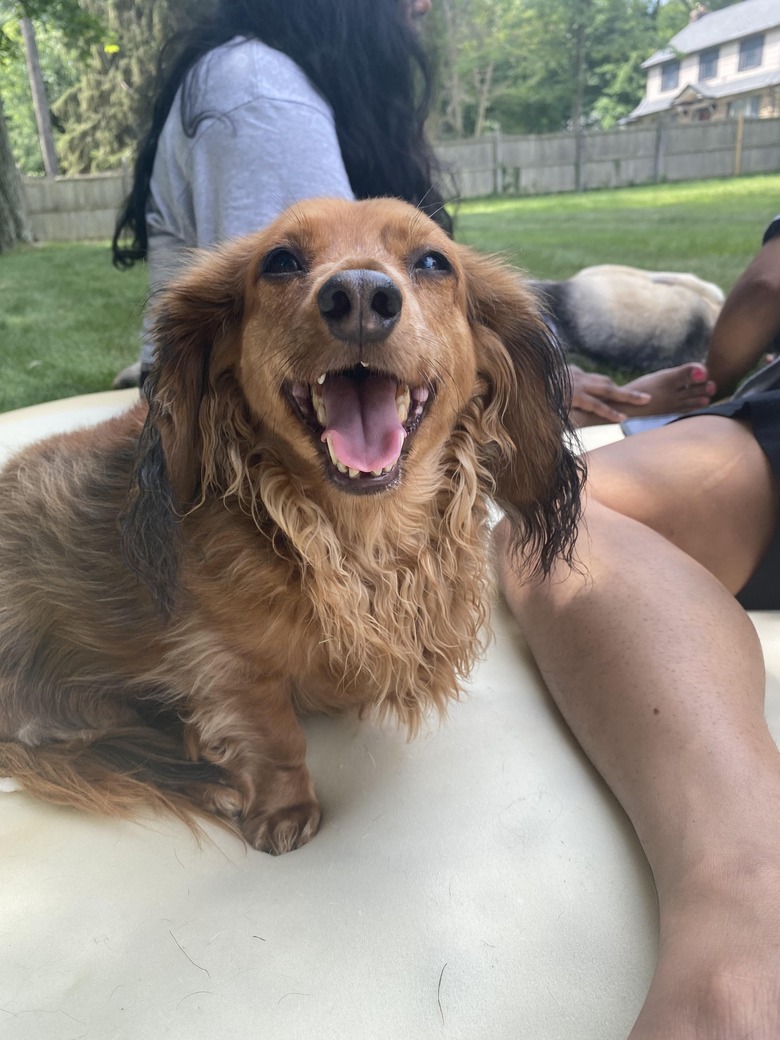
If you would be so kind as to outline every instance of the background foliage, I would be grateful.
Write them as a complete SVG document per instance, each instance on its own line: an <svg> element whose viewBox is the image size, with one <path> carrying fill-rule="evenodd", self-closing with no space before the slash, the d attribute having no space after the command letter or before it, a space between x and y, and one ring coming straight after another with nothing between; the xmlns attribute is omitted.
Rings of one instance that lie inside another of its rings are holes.
<svg viewBox="0 0 780 1040"><path fill-rule="evenodd" d="M175 26L169 4L128 0L80 0L86 9L102 19L106 36L102 44L91 48L75 79L65 90L54 96L53 111L61 130L58 149L64 174L87 173L115 169L132 155L139 130L144 124L153 89L157 56L161 43Z"/></svg>
<svg viewBox="0 0 780 1040"><path fill-rule="evenodd" d="M150 99L154 89L157 59L164 40L174 31L186 25L210 0L0 0L0 85L11 144L18 163L25 173L39 173L43 170L18 22L23 13L31 17L35 26L42 70L55 125L57 152L63 174L88 173L115 168L132 159L136 141L145 128Z"/></svg>
<svg viewBox="0 0 780 1040"><path fill-rule="evenodd" d="M499 125L505 133L531 133L560 130L577 124L610 127L640 101L645 83L641 63L685 25L696 0L483 0L435 0L423 30L437 66L439 89L430 129L436 138L477 136ZM63 173L86 173L114 168L132 157L135 143L144 129L159 50L167 34L186 23L213 0L0 0L0 91L15 159L25 173L39 173L42 166L18 24L21 14L31 16L36 30L43 74L55 122L57 151ZM730 5L736 0L709 0L711 10Z"/></svg>
<svg viewBox="0 0 780 1040"><path fill-rule="evenodd" d="M479 135L485 130L498 125L506 133L537 133L561 130L579 124L609 128L642 100L645 78L640 64L687 24L696 0L517 0L435 0L425 30L438 64L440 85L433 132L440 138ZM710 0L711 11L730 5L736 0Z"/></svg>

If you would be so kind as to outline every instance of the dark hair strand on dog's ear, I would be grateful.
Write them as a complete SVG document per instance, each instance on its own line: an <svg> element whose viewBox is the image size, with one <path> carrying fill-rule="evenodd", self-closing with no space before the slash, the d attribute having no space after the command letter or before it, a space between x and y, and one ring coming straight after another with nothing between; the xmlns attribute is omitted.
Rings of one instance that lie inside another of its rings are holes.
<svg viewBox="0 0 780 1040"><path fill-rule="evenodd" d="M152 595L158 613L162 620L167 620L172 613L179 569L179 542L173 489L167 475L161 435L152 415L154 404L150 402L150 410L141 432L126 510L120 518L121 549L124 562L148 588ZM149 374L142 391L148 400L153 395L154 375Z"/></svg>
<svg viewBox="0 0 780 1040"><path fill-rule="evenodd" d="M569 416L571 396L570 378L559 343L546 327L539 330L539 341L547 403L560 428L557 452L553 456L549 493L519 511L513 504L505 499L500 503L510 521L513 536L510 541L510 551L518 569L547 575L558 559L572 565L582 508L581 495L586 472L584 460L572 451L569 445L574 435ZM514 466L522 463L515 457Z"/></svg>
<svg viewBox="0 0 780 1040"><path fill-rule="evenodd" d="M467 286L469 314L479 352L478 365L488 388L484 421L491 434L486 462L494 477L494 498L511 523L510 548L518 570L548 574L557 558L572 563L581 507L581 493L585 466L571 449L572 430L569 417L571 386L562 349L541 316L537 299L522 280L518 271L500 262L464 249L461 255Z"/></svg>
<svg viewBox="0 0 780 1040"><path fill-rule="evenodd" d="M254 251L249 239L242 239L204 256L158 295L152 330L157 359L142 388L150 408L138 441L134 475L127 508L122 519L122 550L125 563L148 586L162 617L168 617L174 608L181 546L179 518L196 504L201 482L203 436L201 428L201 406L209 385L212 360L230 341L243 316L244 279Z"/></svg>

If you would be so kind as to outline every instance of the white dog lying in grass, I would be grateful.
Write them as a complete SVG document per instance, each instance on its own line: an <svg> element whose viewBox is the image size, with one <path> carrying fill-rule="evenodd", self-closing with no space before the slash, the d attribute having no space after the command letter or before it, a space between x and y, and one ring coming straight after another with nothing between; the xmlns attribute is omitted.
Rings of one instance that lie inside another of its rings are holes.
<svg viewBox="0 0 780 1040"><path fill-rule="evenodd" d="M686 273L649 271L620 265L599 265L586 268L564 281L539 281L532 283L541 296L555 330L567 352L587 360L592 366L631 371L653 371L704 359L712 329L725 297L718 286Z"/></svg>

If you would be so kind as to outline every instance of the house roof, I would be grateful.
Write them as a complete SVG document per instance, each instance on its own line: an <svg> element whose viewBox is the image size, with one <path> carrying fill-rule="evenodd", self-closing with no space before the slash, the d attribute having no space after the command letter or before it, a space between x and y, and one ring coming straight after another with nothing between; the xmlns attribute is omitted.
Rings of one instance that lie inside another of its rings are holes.
<svg viewBox="0 0 780 1040"><path fill-rule="evenodd" d="M690 23L675 36L664 49L657 52L644 62L642 68L648 68L682 54L691 54L733 40L742 38L780 26L780 3L776 0L743 0L743 2L709 13Z"/></svg>
<svg viewBox="0 0 780 1040"><path fill-rule="evenodd" d="M624 122L629 122L642 117L668 110L673 107L686 94L693 93L704 98L718 99L726 97L736 97L759 90L768 86L780 85L780 70L766 70L742 78L738 81L694 83L685 84L675 95L649 100L645 99L625 118Z"/></svg>

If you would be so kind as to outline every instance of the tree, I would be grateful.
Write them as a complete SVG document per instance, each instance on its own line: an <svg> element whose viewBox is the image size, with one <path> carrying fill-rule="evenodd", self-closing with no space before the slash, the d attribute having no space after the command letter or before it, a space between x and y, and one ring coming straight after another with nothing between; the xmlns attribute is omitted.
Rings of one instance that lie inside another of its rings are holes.
<svg viewBox="0 0 780 1040"><path fill-rule="evenodd" d="M84 173L117 168L132 157L136 144L146 127L154 91L159 54L163 44L171 33L184 26L212 0L80 0L86 10L102 17L111 42L110 46L93 46L78 79L55 103L54 111L64 128L59 144L60 156L64 170L69 173Z"/></svg>
<svg viewBox="0 0 780 1040"><path fill-rule="evenodd" d="M643 95L645 79L641 63L670 40L689 20L698 0L531 0L437 0L428 25L428 36L438 64L439 95L431 131L439 137L477 135L496 124L509 133L533 133L598 126L610 127L635 107ZM711 0L709 6L713 11L740 0Z"/></svg>
<svg viewBox="0 0 780 1040"><path fill-rule="evenodd" d="M439 0L431 21L429 36L434 45L438 62L440 90L435 131L442 136L479 135L487 125L498 124L509 132L537 132L581 125L590 120L593 105L611 70L627 56L627 40L635 51L637 74L631 84L641 97L641 62L655 44L650 0L502 0Z"/></svg>
<svg viewBox="0 0 780 1040"><path fill-rule="evenodd" d="M93 46L77 80L55 103L54 111L64 129L59 144L63 169L69 173L84 173L117 168L130 158L146 120L153 88L158 54L163 41L174 26L169 4L160 0L81 0L87 10L101 12L111 41L109 46Z"/></svg>
<svg viewBox="0 0 780 1040"><path fill-rule="evenodd" d="M95 17L85 12L79 5L78 0L0 0L0 60L6 60L15 47L14 38L7 32L7 26L22 18L41 19L55 25L73 42L95 39L100 30L99 23ZM0 253L29 237L24 201L19 175L11 149L2 101L0 96Z"/></svg>
<svg viewBox="0 0 780 1040"><path fill-rule="evenodd" d="M3 97L7 129L16 161L23 173L36 175L45 173L28 77L21 31L21 23L17 22L6 26L7 35L14 41L14 48L0 64L0 93ZM35 28L42 74L48 98L56 99L78 79L83 59L67 42L61 32L47 23L38 22ZM56 148L60 125L54 116L53 127Z"/></svg>
<svg viewBox="0 0 780 1040"><path fill-rule="evenodd" d="M517 32L523 0L437 0L426 26L427 41L436 61L439 82L438 101L434 114L434 131L437 136L480 136L488 126L490 111L497 89L503 80L503 71L518 52L520 42Z"/></svg>
<svg viewBox="0 0 780 1040"><path fill-rule="evenodd" d="M621 7L606 5L601 12L601 21L590 42L589 95L583 123L608 129L635 108L644 93L645 77L642 64L664 41L659 37L657 21L659 6L646 0L628 0ZM609 23L614 16L625 19L616 26Z"/></svg>
<svg viewBox="0 0 780 1040"><path fill-rule="evenodd" d="M43 161L47 176L56 176L59 171L53 135L51 115L41 67L34 26L29 18L25 17L19 20L24 41L26 61Z"/></svg>
<svg viewBox="0 0 780 1040"><path fill-rule="evenodd" d="M743 0L708 0L703 4L698 0L668 0L668 2L656 5L658 9L656 19L659 36L659 46L663 46L687 24L695 13L699 13L703 7L710 12L722 9Z"/></svg>
<svg viewBox="0 0 780 1040"><path fill-rule="evenodd" d="M14 160L6 128L2 100L0 96L0 254L20 242L30 240L21 182Z"/></svg>
<svg viewBox="0 0 780 1040"><path fill-rule="evenodd" d="M580 129L599 122L599 105L604 97L611 98L609 112L613 119L629 111L641 98L644 81L640 63L658 46L655 25L656 4L641 0L529 0L526 13L526 74L520 86L521 96L536 130Z"/></svg>

